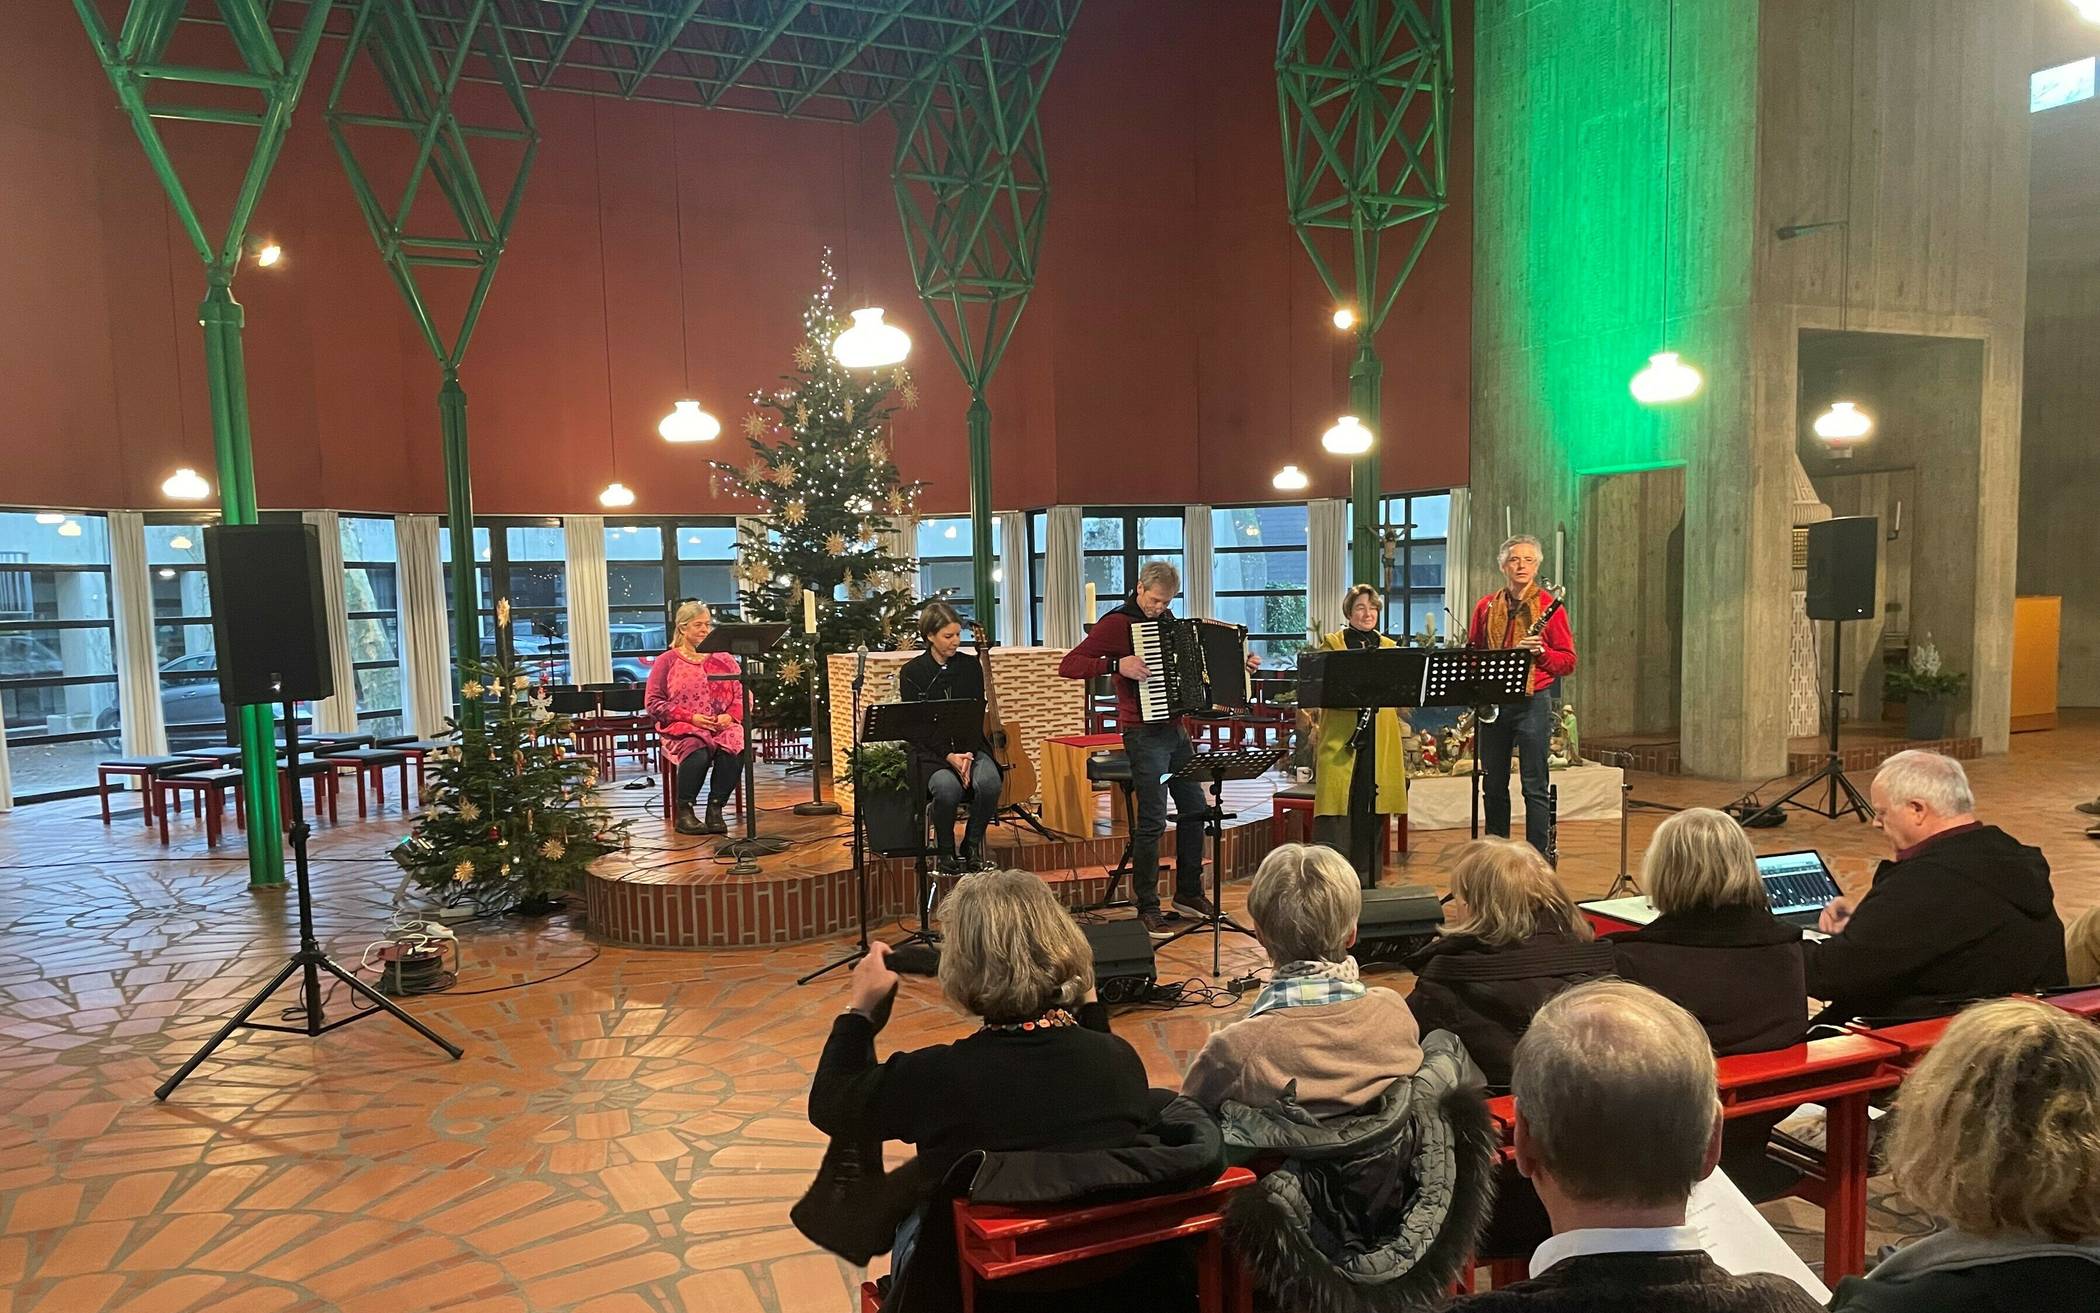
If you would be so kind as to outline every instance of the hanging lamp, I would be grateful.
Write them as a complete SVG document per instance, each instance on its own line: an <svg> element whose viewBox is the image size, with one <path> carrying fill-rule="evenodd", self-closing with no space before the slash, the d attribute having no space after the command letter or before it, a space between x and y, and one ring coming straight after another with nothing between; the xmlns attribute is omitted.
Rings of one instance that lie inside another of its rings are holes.
<svg viewBox="0 0 2100 1313"><path fill-rule="evenodd" d="M839 364L849 369L882 367L903 363L910 351L910 338L902 329L883 321L881 307L868 307L851 311L852 324L835 339L832 345L832 355Z"/></svg>
<svg viewBox="0 0 2100 1313"><path fill-rule="evenodd" d="M674 402L674 409L658 423L659 436L668 443L681 444L713 441L721 434L721 421L702 408L697 400L682 399ZM685 245L683 237L682 189L678 176L678 153L677 115L671 115L672 175L676 229L681 341L681 363L684 374L686 398L692 397L686 291Z"/></svg>
<svg viewBox="0 0 2100 1313"><path fill-rule="evenodd" d="M1673 351L1662 350L1650 355L1647 365L1635 373L1629 383L1629 392L1638 403L1649 406L1679 403L1697 394L1703 386L1703 374ZM1674 41L1676 0L1670 0L1666 41L1666 77L1663 110L1665 125L1665 166L1662 176L1664 211L1660 233L1661 259L1661 331L1668 333L1670 303L1669 296L1670 178L1674 155L1674 117L1671 103L1674 96Z"/></svg>
<svg viewBox="0 0 2100 1313"><path fill-rule="evenodd" d="M1294 464L1287 464L1272 478L1272 486L1279 491L1295 492L1307 489L1310 483L1309 476Z"/></svg>
<svg viewBox="0 0 2100 1313"><path fill-rule="evenodd" d="M1350 456L1361 455L1369 451L1373 444L1373 433L1362 425L1357 417L1344 415L1326 431L1321 438L1323 448L1332 454Z"/></svg>
<svg viewBox="0 0 2100 1313"><path fill-rule="evenodd" d="M171 499L189 501L201 500L209 496L211 491L210 484L191 467L183 467L178 469L162 483L162 492Z"/></svg>

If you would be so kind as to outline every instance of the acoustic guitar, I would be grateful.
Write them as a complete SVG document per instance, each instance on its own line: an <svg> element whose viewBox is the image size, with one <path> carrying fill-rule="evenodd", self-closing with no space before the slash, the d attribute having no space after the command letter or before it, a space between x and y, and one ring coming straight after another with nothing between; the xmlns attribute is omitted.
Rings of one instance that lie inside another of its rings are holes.
<svg viewBox="0 0 2100 1313"><path fill-rule="evenodd" d="M982 625L972 620L969 625L973 643L983 676L986 712L984 730L994 758L1002 768L1003 784L999 802L1001 807L1026 804L1036 791L1037 785L1035 770L1029 757L1021 747L1021 729L1018 722L1004 720L999 709L992 665Z"/></svg>

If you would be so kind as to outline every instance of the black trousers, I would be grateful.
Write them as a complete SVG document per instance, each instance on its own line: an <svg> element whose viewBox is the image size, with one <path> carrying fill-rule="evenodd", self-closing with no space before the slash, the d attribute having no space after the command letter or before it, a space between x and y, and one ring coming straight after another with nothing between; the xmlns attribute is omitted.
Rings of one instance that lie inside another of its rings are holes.
<svg viewBox="0 0 2100 1313"><path fill-rule="evenodd" d="M743 766L744 754L716 747L699 746L677 764L676 795L680 806L693 806L700 793L702 784L712 769L712 779L708 792L708 807L722 807L735 791Z"/></svg>

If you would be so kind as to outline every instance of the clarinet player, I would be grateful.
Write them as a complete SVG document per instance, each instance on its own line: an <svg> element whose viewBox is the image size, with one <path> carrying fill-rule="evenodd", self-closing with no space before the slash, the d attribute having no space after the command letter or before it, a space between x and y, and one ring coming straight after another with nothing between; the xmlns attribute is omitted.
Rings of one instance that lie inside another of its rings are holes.
<svg viewBox="0 0 2100 1313"><path fill-rule="evenodd" d="M1487 833L1507 838L1511 829L1510 760L1514 746L1525 801L1527 842L1542 854L1549 850L1549 753L1553 704L1559 679L1573 673L1578 662L1567 613L1538 582L1543 547L1537 537L1520 533L1503 542L1496 557L1506 585L1480 599L1472 611L1467 644L1475 648L1524 649L1535 657L1526 701L1503 707L1494 722L1475 726Z"/></svg>

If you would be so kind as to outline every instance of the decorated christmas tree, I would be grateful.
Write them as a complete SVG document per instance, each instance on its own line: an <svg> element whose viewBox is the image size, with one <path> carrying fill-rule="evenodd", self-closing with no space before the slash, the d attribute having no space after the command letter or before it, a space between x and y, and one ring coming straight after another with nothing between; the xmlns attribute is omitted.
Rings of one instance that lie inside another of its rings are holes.
<svg viewBox="0 0 2100 1313"><path fill-rule="evenodd" d="M897 409L917 406L917 390L901 366L849 371L832 357L831 344L845 325L832 302L834 276L827 250L821 263L822 282L803 314L803 339L792 352L794 372L781 376L782 387L753 393L754 410L742 421L751 456L742 464L715 462L729 490L750 497L764 506L755 532L747 529L739 541L738 585L746 621L789 621L792 626L751 688L756 718L763 723L798 727L808 723L810 688L820 654L866 646L875 651L893 648L913 631L915 563L889 549L882 537L913 511L923 484L901 482L891 454L887 426ZM814 646L804 630L803 589L817 594L819 627Z"/></svg>
<svg viewBox="0 0 2100 1313"><path fill-rule="evenodd" d="M485 913L542 907L577 885L595 857L625 847L627 822L613 822L608 810L591 799L597 771L592 761L568 752L569 721L550 712L548 697L531 689L528 676L511 666L470 660L463 697L479 701L482 714L448 722L455 743L426 756L425 809L411 836L394 849L394 858L410 872L417 884L446 905L468 904ZM508 622L508 602L498 602L498 625Z"/></svg>

